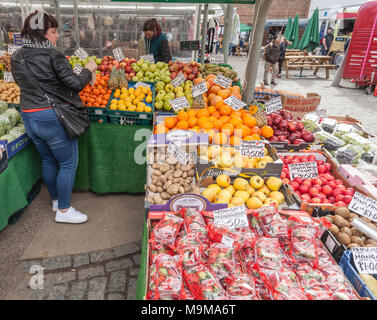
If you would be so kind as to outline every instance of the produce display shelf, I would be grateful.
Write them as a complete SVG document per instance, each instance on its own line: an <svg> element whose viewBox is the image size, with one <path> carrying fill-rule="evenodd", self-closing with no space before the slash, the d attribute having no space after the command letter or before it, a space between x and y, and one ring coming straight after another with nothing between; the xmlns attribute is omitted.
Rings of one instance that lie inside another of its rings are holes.
<svg viewBox="0 0 377 320"><path fill-rule="evenodd" d="M357 291L361 297L368 297L373 300L376 300L376 296L375 298L364 282L359 276L352 257L352 253L350 250L346 250L348 251L345 251L339 263L348 279L349 279L351 283Z"/></svg>
<svg viewBox="0 0 377 320"><path fill-rule="evenodd" d="M152 90L152 95L153 99L151 103L144 103L152 108L151 112L122 111L118 110L110 110L109 107L112 99L114 99L114 91L112 92L108 103L108 107L107 112L111 124L133 125L150 126L153 124L153 118L155 98L155 82L143 82L150 85ZM129 81L128 84L128 88L134 87L137 82Z"/></svg>
<svg viewBox="0 0 377 320"><path fill-rule="evenodd" d="M91 122L102 123L107 123L108 121L108 110L107 108L95 107L87 107L89 113L89 117Z"/></svg>

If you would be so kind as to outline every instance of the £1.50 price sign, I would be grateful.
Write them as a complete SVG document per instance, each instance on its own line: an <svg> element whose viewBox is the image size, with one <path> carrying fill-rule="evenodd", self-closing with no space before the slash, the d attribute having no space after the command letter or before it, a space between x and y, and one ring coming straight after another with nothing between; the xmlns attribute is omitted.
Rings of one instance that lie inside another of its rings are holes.
<svg viewBox="0 0 377 320"><path fill-rule="evenodd" d="M246 209L245 204L241 206L233 207L224 209L216 210L213 211L214 221L215 226L227 226L231 228L235 228L248 227L248 221L246 213Z"/></svg>
<svg viewBox="0 0 377 320"><path fill-rule="evenodd" d="M265 145L263 141L257 140L250 140L252 141L246 140L242 140L241 143L240 148L240 152L242 156L251 157L263 158L265 154L264 149Z"/></svg>
<svg viewBox="0 0 377 320"><path fill-rule="evenodd" d="M319 178L317 162L313 161L311 162L304 162L300 163L288 164L288 167L290 175L290 179L293 180L297 177L301 178L302 179L308 179Z"/></svg>

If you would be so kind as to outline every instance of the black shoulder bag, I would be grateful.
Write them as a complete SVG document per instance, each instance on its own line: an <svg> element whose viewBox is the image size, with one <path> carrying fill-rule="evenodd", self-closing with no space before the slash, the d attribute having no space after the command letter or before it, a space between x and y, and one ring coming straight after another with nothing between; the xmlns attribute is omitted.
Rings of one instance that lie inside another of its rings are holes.
<svg viewBox="0 0 377 320"><path fill-rule="evenodd" d="M45 93L31 74L25 60L21 49L20 51L22 59L20 64L24 64L31 78L35 85L42 93L46 98L53 108L56 114L59 121L67 134L68 138L72 140L82 135L89 129L90 125L88 110L84 107L71 105L72 104L56 104L52 98Z"/></svg>

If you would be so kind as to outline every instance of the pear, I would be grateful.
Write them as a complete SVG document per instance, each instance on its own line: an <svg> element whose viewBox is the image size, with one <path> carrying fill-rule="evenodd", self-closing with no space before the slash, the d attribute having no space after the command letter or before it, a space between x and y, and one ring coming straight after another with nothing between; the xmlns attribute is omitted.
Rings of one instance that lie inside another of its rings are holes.
<svg viewBox="0 0 377 320"><path fill-rule="evenodd" d="M229 176L225 174L223 174L218 176L217 175L216 181L217 185L219 185L221 187L225 188L229 186L231 181Z"/></svg>
<svg viewBox="0 0 377 320"><path fill-rule="evenodd" d="M282 185L282 180L279 178L275 177L271 177L267 180L266 184L271 191L278 191Z"/></svg>
<svg viewBox="0 0 377 320"><path fill-rule="evenodd" d="M236 178L234 181L233 185L237 190L246 191L246 190L249 185L248 181L242 178Z"/></svg>
<svg viewBox="0 0 377 320"><path fill-rule="evenodd" d="M275 199L278 203L280 205L284 203L285 199L284 195L281 192L277 191L272 191L269 196L269 198Z"/></svg>
<svg viewBox="0 0 377 320"><path fill-rule="evenodd" d="M216 194L217 196L216 190L213 188L208 188L206 189L202 192L202 196L208 200L208 201L213 202L216 198Z"/></svg>
<svg viewBox="0 0 377 320"><path fill-rule="evenodd" d="M249 199L250 195L247 191L241 191L239 190L235 192L233 196L234 197L241 197L244 201L245 202Z"/></svg>
<svg viewBox="0 0 377 320"><path fill-rule="evenodd" d="M245 201L242 197L238 197L236 196L237 197L232 197L229 202L229 203L234 205L235 206L240 206L244 204L245 202Z"/></svg>
<svg viewBox="0 0 377 320"><path fill-rule="evenodd" d="M249 209L257 209L263 205L263 204L260 200L260 199L256 197L252 197L247 200L246 205Z"/></svg>
<svg viewBox="0 0 377 320"><path fill-rule="evenodd" d="M270 190L266 185L262 185L264 186L256 191L258 191L264 193L265 196L268 197L271 191Z"/></svg>
<svg viewBox="0 0 377 320"><path fill-rule="evenodd" d="M254 193L253 196L254 197L256 197L260 199L262 203L263 202L265 201L267 197L266 196L263 192L258 191Z"/></svg>

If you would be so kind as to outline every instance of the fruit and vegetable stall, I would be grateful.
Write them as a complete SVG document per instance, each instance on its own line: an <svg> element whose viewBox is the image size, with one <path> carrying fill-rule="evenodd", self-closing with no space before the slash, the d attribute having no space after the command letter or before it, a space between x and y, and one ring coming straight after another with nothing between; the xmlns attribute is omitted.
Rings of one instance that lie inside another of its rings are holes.
<svg viewBox="0 0 377 320"><path fill-rule="evenodd" d="M174 60L167 63L122 57L90 57L99 65L95 79L79 93L93 123L89 131L79 139L79 163L74 190L91 190L98 193L121 192L145 194L145 217L141 263L138 285L138 299L318 300L342 300L377 299L377 261L373 259L377 245L377 141L375 136L367 132L357 119L328 115L321 105L321 97L314 93L296 93L260 87L255 88L253 104L242 102L244 92L236 72L228 65L189 63ZM27 195L33 185L40 177L40 159L23 126L19 111L20 88L7 76L0 84L0 228L5 228L9 216L29 203ZM79 73L89 60L72 55L67 58L74 72ZM15 196L26 195L15 207ZM7 73L12 70L4 57ZM11 184L10 192L2 192ZM22 179L30 180L22 186Z"/></svg>

